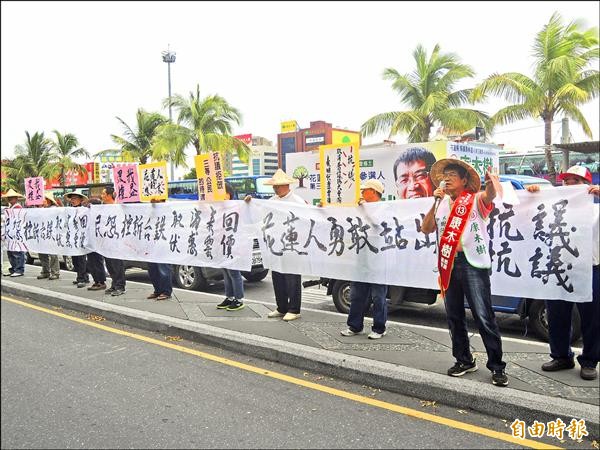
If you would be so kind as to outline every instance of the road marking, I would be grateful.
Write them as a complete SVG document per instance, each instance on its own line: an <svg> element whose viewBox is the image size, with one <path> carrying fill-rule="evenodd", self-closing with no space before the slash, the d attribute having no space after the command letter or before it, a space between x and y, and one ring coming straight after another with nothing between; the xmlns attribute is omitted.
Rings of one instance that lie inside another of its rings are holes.
<svg viewBox="0 0 600 450"><path fill-rule="evenodd" d="M65 314L2 295L3 300L22 306L105 331L139 340L148 343L196 356L208 360L243 370L325 393L349 400L402 414L407 416L432 422L476 434L519 445L537 449L556 449L560 448L542 442L525 439L519 439L508 434L432 414L391 403L359 395L269 370L225 358L156 339L118 329Z"/></svg>

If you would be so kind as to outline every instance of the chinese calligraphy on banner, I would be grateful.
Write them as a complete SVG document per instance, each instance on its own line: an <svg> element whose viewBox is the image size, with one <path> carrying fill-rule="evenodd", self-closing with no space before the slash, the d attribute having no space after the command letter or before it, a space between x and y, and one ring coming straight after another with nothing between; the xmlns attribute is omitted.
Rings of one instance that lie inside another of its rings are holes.
<svg viewBox="0 0 600 450"><path fill-rule="evenodd" d="M25 178L24 182L25 186L26 200L26 205L29 206L43 205L44 201L44 178L40 176L38 177L33 177Z"/></svg>
<svg viewBox="0 0 600 450"><path fill-rule="evenodd" d="M359 143L352 143L344 145L327 145L319 146L321 189L321 203L324 205L334 204L338 206L351 206L357 204L360 196L359 161Z"/></svg>
<svg viewBox="0 0 600 450"><path fill-rule="evenodd" d="M210 153L195 156L195 163L198 182L198 190L199 200L216 201L220 201L225 200L225 184L224 175L219 152L208 152Z"/></svg>
<svg viewBox="0 0 600 450"><path fill-rule="evenodd" d="M140 195L138 169L138 164L119 164L112 167L116 198L115 199L117 203L140 202Z"/></svg>
<svg viewBox="0 0 600 450"><path fill-rule="evenodd" d="M127 248L127 259L250 270L253 238L258 237L264 266L282 272L384 284L437 289L437 264L435 234L425 235L420 230L425 213L431 206L431 198L418 199L380 202L345 208L319 208L306 205L255 199L250 203L231 201L210 204L193 201L153 204L94 205L90 208L30 208L5 210L5 237L7 248L53 254L76 255L96 251L105 256L121 258ZM592 247L598 242L593 238L592 221L597 219L592 198L586 191L586 186L571 186L539 191L536 195L518 190L519 205L510 205L498 201L490 215L487 247L492 259L491 289L493 294L543 299L560 299L577 302L591 301Z"/></svg>
<svg viewBox="0 0 600 450"><path fill-rule="evenodd" d="M165 161L141 165L139 167L141 179L141 188L140 197L141 201L159 200L163 199L166 200L168 196L167 171L167 166Z"/></svg>

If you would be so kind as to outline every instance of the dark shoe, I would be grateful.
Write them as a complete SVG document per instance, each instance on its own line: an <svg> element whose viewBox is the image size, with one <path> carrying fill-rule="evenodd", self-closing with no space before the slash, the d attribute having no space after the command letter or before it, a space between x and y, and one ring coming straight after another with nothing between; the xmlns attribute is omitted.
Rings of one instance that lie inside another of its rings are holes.
<svg viewBox="0 0 600 450"><path fill-rule="evenodd" d="M459 377L463 375L468 372L474 372L478 370L476 362L476 358L472 360L471 364L464 364L457 361L454 366L447 370L447 374L454 377Z"/></svg>
<svg viewBox="0 0 600 450"><path fill-rule="evenodd" d="M122 295L126 293L126 290L124 289L116 289L112 291L111 296L118 296Z"/></svg>
<svg viewBox="0 0 600 450"><path fill-rule="evenodd" d="M161 294L155 293L153 293L148 296L147 295L147 299L155 299Z"/></svg>
<svg viewBox="0 0 600 450"><path fill-rule="evenodd" d="M49 280L56 280L60 278L59 275L50 275Z"/></svg>
<svg viewBox="0 0 600 450"><path fill-rule="evenodd" d="M77 282L76 285L77 283L77 288L82 288L86 286L88 283L89 285L89 281L85 282Z"/></svg>
<svg viewBox="0 0 600 450"><path fill-rule="evenodd" d="M501 370L497 370L493 371L492 376L492 381L493 385L498 386L504 387L508 385L508 378L503 369L499 369Z"/></svg>
<svg viewBox="0 0 600 450"><path fill-rule="evenodd" d="M234 311L243 309L245 306L243 302L238 299L234 299L226 309L228 310L226 311Z"/></svg>
<svg viewBox="0 0 600 450"><path fill-rule="evenodd" d="M36 277L38 279L45 279L50 277L50 275L48 274L41 274Z"/></svg>
<svg viewBox="0 0 600 450"><path fill-rule="evenodd" d="M596 379L598 375L597 373L597 369L592 367L581 367L580 373L580 377L585 380L592 380Z"/></svg>
<svg viewBox="0 0 600 450"><path fill-rule="evenodd" d="M551 361L545 363L541 366L542 370L547 371L558 371L562 370L571 369L575 367L574 359L570 358L561 358L559 359L554 359Z"/></svg>
<svg viewBox="0 0 600 450"><path fill-rule="evenodd" d="M217 309L226 309L231 305L233 301L231 298L227 297L221 303L216 306Z"/></svg>
<svg viewBox="0 0 600 450"><path fill-rule="evenodd" d="M159 301L163 300L167 300L171 298L171 296L170 294L162 293L156 297L156 300L160 300Z"/></svg>
<svg viewBox="0 0 600 450"><path fill-rule="evenodd" d="M94 291L99 290L105 290L106 288L106 284L104 283L94 283L92 286L88 287L88 290Z"/></svg>
<svg viewBox="0 0 600 450"><path fill-rule="evenodd" d="M115 290L116 289L112 287L105 289L105 294L109 294L109 295L113 293Z"/></svg>
<svg viewBox="0 0 600 450"><path fill-rule="evenodd" d="M77 280L72 281L73 284L76 285L79 283Z"/></svg>

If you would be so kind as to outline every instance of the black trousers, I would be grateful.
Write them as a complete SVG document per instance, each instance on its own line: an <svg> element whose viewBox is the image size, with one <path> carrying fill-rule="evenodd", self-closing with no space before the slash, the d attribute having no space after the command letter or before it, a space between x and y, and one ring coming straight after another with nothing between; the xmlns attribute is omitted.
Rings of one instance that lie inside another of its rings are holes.
<svg viewBox="0 0 600 450"><path fill-rule="evenodd" d="M105 283L106 279L106 275L104 267L104 257L98 253L92 252L87 255L87 267L88 271L92 276L95 283Z"/></svg>
<svg viewBox="0 0 600 450"><path fill-rule="evenodd" d="M274 271L271 271L274 290L276 299L277 309L279 312L284 314L288 312L297 314L300 313L301 303L301 275L293 274L285 274Z"/></svg>
<svg viewBox="0 0 600 450"><path fill-rule="evenodd" d="M112 279L111 288L125 290L125 272L123 260L110 258L105 257L106 266L109 273Z"/></svg>
<svg viewBox="0 0 600 450"><path fill-rule="evenodd" d="M75 270L77 272L77 276L76 281L79 282L89 282L89 276L87 272L87 255L83 255L79 256L72 256L72 259Z"/></svg>

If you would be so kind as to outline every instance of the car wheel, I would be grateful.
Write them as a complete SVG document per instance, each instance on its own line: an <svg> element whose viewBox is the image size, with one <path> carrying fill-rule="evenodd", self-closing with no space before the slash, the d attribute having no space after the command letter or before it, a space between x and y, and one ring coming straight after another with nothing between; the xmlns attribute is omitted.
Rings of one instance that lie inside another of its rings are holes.
<svg viewBox="0 0 600 450"><path fill-rule="evenodd" d="M547 310L545 301L541 300L530 300L533 302L529 310L529 320L531 327L535 334L543 340L547 342L549 341L549 331ZM581 321L578 310L574 304L572 315L572 336L571 343L578 341L581 337Z"/></svg>
<svg viewBox="0 0 600 450"><path fill-rule="evenodd" d="M188 290L194 290L206 287L206 283L199 267L187 265L174 265L174 280L177 287Z"/></svg>
<svg viewBox="0 0 600 450"><path fill-rule="evenodd" d="M63 256L63 261L65 269L69 271L75 271L75 269L72 258L71 256Z"/></svg>
<svg viewBox="0 0 600 450"><path fill-rule="evenodd" d="M26 259L25 263L30 265L34 264L34 259L27 251L26 255Z"/></svg>
<svg viewBox="0 0 600 450"><path fill-rule="evenodd" d="M257 282L261 281L267 276L269 271L268 269L265 269L261 271L251 272L241 272L241 273L246 280L252 282Z"/></svg>
<svg viewBox="0 0 600 450"><path fill-rule="evenodd" d="M337 280L334 285L332 291L332 296L334 304L337 310L341 313L348 314L350 310L350 288L351 282L342 280Z"/></svg>

